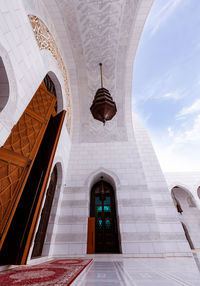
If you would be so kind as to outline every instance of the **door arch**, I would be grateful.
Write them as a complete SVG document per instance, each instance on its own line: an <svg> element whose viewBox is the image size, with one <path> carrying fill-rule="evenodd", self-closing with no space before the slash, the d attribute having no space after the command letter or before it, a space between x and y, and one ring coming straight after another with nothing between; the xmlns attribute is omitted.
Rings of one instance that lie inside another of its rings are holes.
<svg viewBox="0 0 200 286"><path fill-rule="evenodd" d="M116 212L115 199L115 194L113 188L110 184L103 180L103 176L100 181L95 184L92 188L91 192L90 209L90 217L95 217L95 253L119 253L119 241L118 228Z"/></svg>
<svg viewBox="0 0 200 286"><path fill-rule="evenodd" d="M57 183L57 175L58 171L57 170L57 166L55 165L51 175L50 182L46 193L46 197L43 209L42 210L40 221L37 233L36 234L32 255L32 258L41 256L45 239L46 233L50 215L51 210L55 192Z"/></svg>

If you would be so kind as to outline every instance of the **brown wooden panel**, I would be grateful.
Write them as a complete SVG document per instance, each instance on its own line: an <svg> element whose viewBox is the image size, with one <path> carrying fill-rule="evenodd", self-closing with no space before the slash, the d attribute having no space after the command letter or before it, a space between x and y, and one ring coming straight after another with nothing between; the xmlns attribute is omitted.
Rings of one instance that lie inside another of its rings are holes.
<svg viewBox="0 0 200 286"><path fill-rule="evenodd" d="M91 254L95 253L95 217L89 217L88 220L88 228L87 245L87 254Z"/></svg>
<svg viewBox="0 0 200 286"><path fill-rule="evenodd" d="M34 96L28 106L28 109L33 111L36 114L42 117L43 118L47 118L52 112L49 107L51 106L52 102L52 101L55 97L49 92L48 92L44 83L43 81L36 93L37 95L38 96Z"/></svg>
<svg viewBox="0 0 200 286"><path fill-rule="evenodd" d="M51 115L53 113L56 100L54 96L49 92L47 90L44 83L42 83L17 123L13 128L9 136L4 144L0 149L0 238L0 250L2 246L7 232L21 195L35 158Z"/></svg>
<svg viewBox="0 0 200 286"><path fill-rule="evenodd" d="M7 214L12 201L15 196L15 192L14 191L16 188L19 182L24 169L23 167L20 167L7 162L0 161L0 190L1 188L0 195L0 227L4 226L6 221Z"/></svg>
<svg viewBox="0 0 200 286"><path fill-rule="evenodd" d="M0 150L0 156L1 160L0 161L4 161L9 163L13 163L11 164L18 166L25 168L24 167L28 165L28 162L30 165L28 158L25 157L1 147ZM3 173L0 173L0 176L3 176ZM0 189L1 191L1 187Z"/></svg>
<svg viewBox="0 0 200 286"><path fill-rule="evenodd" d="M10 135L3 146L3 148L23 156L24 157L29 158L30 154L33 149L36 140L39 134L42 127L43 123L37 120L28 114L25 111L18 122L14 127Z"/></svg>
<svg viewBox="0 0 200 286"><path fill-rule="evenodd" d="M18 196L20 187L22 184L27 172L27 168L23 168L7 162L0 161L0 189L1 187L0 196L0 227L1 229L5 229L10 217L12 211L16 209L15 205L18 200L19 200ZM2 231L2 239L3 239L5 235Z"/></svg>

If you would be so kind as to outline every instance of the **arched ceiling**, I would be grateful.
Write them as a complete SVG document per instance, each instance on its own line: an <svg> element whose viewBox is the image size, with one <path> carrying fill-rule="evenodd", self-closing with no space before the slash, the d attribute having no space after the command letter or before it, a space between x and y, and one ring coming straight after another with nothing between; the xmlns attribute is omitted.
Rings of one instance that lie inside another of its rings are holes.
<svg viewBox="0 0 200 286"><path fill-rule="evenodd" d="M147 16L151 7L153 0L41 0L52 19L56 31L59 36L59 41L66 65L69 71L69 75L72 93L73 115L73 128L75 136L74 138L80 142L102 142L127 140L130 127L126 122L131 120L131 92L133 63L140 36ZM103 62L103 69L104 87L108 89L116 103L118 112L116 116L104 126L101 122L94 120L90 112L90 108L96 91L100 86L99 63ZM38 6L39 0L35 0ZM73 62L74 71L71 67ZM47 12L45 16L47 19Z"/></svg>

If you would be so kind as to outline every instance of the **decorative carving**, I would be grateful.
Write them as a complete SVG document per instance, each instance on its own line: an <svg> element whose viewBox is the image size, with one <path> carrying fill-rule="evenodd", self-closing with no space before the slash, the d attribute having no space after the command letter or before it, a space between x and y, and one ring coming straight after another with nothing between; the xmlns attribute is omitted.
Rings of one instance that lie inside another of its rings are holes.
<svg viewBox="0 0 200 286"><path fill-rule="evenodd" d="M54 39L44 22L36 16L32 15L28 15L30 21L33 29L34 34L40 49L45 49L50 51L52 55L56 60L61 71L64 80L66 96L67 100L67 129L70 134L71 120L71 111L70 94L69 90L68 81L67 71L64 64L60 53Z"/></svg>
<svg viewBox="0 0 200 286"><path fill-rule="evenodd" d="M35 141L41 129L43 122L42 124L41 120L45 120L49 111L49 108L52 102L52 95L49 93L47 93L45 88L43 88L43 82L40 87L36 92L37 96L34 96L27 107L27 111L30 111L42 118L39 120L28 113L26 111L14 127L10 135L4 144L4 149L12 151L25 157L29 157L35 143Z"/></svg>
<svg viewBox="0 0 200 286"><path fill-rule="evenodd" d="M23 168L7 162L1 161L0 162L0 228L1 228L4 221L5 216L12 200L15 195L15 192L14 192L22 174Z"/></svg>
<svg viewBox="0 0 200 286"><path fill-rule="evenodd" d="M25 113L24 113L18 122L14 127L10 135L6 141L4 145L4 149L6 149L12 151L25 157L29 157L35 143L35 141L40 131L42 124L40 121Z"/></svg>
<svg viewBox="0 0 200 286"><path fill-rule="evenodd" d="M77 13L76 14L78 18L82 48L84 53L88 78L88 90L87 99L82 97L81 100L92 102L94 94L99 87L99 77L97 68L97 63L102 62L104 66L104 83L106 87L110 92L117 106L122 106L119 103L119 99L116 95L116 85L115 81L116 77L116 57L118 48L121 19L121 15L123 7L123 0L117 0L115 1L94 2L82 1L77 1L73 4L76 6ZM90 142L95 141L100 142L105 141L120 140L123 138L118 128L119 117L121 111L119 110L116 116L104 126L100 123L92 118L91 116L81 115L82 120L80 129L81 136L81 140ZM82 128L84 123L87 128ZM87 18L82 16L87 14Z"/></svg>
<svg viewBox="0 0 200 286"><path fill-rule="evenodd" d="M80 91L81 95L78 99L79 103L80 117L79 130L79 135L77 139L81 142L107 142L127 140L127 131L125 125L125 117L124 115L126 94L124 94L124 75L126 54L129 46L126 41L121 41L122 36L129 40L130 36L130 30L133 26L135 19L135 11L139 1L134 0L96 1L87 1L79 0L75 1L59 0L57 3L64 24L69 34L75 62L78 62L78 77L88 83L86 87ZM104 126L98 120L94 120L90 112L85 112L89 109L95 93L99 86L99 74L96 68L99 62L102 62L105 67L104 79L105 85L112 95L114 101L119 108L116 116ZM126 9L132 17L126 27L122 28L126 19ZM52 6L47 9L53 14ZM66 34L63 31L63 36Z"/></svg>
<svg viewBox="0 0 200 286"><path fill-rule="evenodd" d="M56 100L53 94L47 91L44 82L43 82L37 91L17 123L13 128L9 136L4 144L0 149L0 235L6 233L11 222L12 218L13 208L18 204L17 199L21 196L23 189L23 184L27 179L28 170L31 166L32 161L37 153L48 122L52 113L53 113ZM5 237L5 235L0 241L0 247L1 249Z"/></svg>
<svg viewBox="0 0 200 286"><path fill-rule="evenodd" d="M42 117L43 118L45 118L49 110L49 107L52 101L52 97L51 94L47 93L46 90L41 87L40 87L37 92L37 96L34 96L28 106L29 110L31 110L35 113Z"/></svg>

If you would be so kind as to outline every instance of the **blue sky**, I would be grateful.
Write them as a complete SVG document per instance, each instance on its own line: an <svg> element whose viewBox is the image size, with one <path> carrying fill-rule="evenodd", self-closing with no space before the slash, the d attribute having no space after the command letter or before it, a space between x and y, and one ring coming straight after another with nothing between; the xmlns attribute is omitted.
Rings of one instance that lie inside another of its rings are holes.
<svg viewBox="0 0 200 286"><path fill-rule="evenodd" d="M133 83L133 110L138 114L149 133L163 171L200 171L200 0L155 0L147 20L141 37L134 64Z"/></svg>

